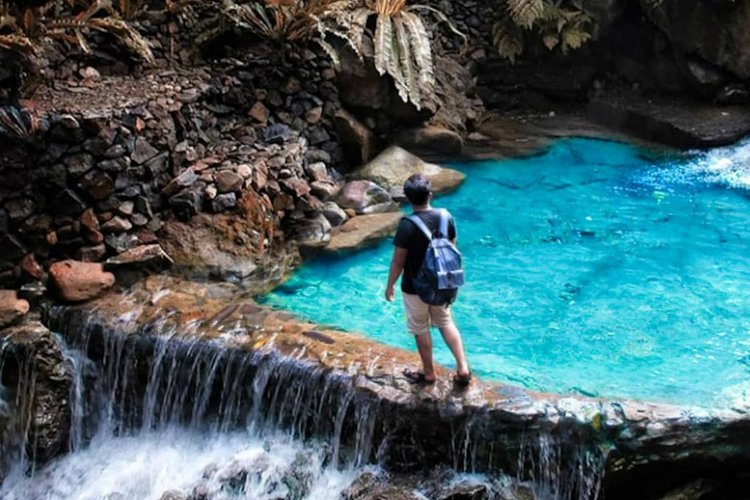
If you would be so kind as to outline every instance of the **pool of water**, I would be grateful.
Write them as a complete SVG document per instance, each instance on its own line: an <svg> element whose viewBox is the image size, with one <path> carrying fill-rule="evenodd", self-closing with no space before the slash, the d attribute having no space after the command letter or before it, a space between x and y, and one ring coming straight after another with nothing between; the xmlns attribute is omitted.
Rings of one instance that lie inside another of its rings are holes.
<svg viewBox="0 0 750 500"><path fill-rule="evenodd" d="M476 162L454 165L469 176L461 189L435 201L455 214L459 229L458 243L465 260L468 281L454 309L474 371L482 377L545 391L669 402L710 407L747 407L750 395L750 143L710 151L679 155L657 155L626 144L582 139L560 140L544 155L514 160ZM382 299L392 247L387 241L347 257L313 259L298 270L291 280L263 299L266 303L284 308L321 323L363 333L385 343L414 350L413 339L405 332L403 308L398 300L391 304ZM452 366L449 350L436 341L436 360Z"/></svg>

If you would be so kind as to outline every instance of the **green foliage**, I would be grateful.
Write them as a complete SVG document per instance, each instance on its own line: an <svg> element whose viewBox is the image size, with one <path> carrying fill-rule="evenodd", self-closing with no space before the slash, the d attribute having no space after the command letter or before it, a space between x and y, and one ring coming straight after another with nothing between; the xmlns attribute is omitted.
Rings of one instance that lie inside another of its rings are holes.
<svg viewBox="0 0 750 500"><path fill-rule="evenodd" d="M288 42L313 41L322 47L337 68L341 59L338 47L342 44L363 61L371 46L374 66L380 75L389 75L393 80L400 97L405 102L411 102L418 108L422 107L427 97L433 95L435 82L433 56L430 35L420 12L431 13L439 21L447 23L452 31L462 36L440 11L425 5L406 5L406 0L269 0L238 4L231 0L224 0L224 14L238 27L248 29L258 36L275 41Z"/></svg>
<svg viewBox="0 0 750 500"><path fill-rule="evenodd" d="M542 43L549 51L558 49L564 53L580 48L591 38L590 32L593 22L590 16L577 7L569 0L501 0L501 12L493 27L493 42L501 56L513 62L524 52L526 41L533 38L541 38ZM656 2L662 0L650 0Z"/></svg>
<svg viewBox="0 0 750 500"><path fill-rule="evenodd" d="M76 44L86 53L91 52L86 38L92 31L105 32L110 34L148 63L153 63L153 56L148 42L120 15L135 16L144 6L146 2L133 0L119 0L117 9L110 0L56 0L45 2L38 6L23 6L17 3L0 0L0 50L6 50L28 55L38 55L48 42L66 42Z"/></svg>

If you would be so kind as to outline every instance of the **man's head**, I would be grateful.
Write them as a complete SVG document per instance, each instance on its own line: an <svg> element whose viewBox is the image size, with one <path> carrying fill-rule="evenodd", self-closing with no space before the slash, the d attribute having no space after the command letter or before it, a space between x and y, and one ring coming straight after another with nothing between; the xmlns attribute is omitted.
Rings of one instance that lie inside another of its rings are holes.
<svg viewBox="0 0 750 500"><path fill-rule="evenodd" d="M411 204L415 206L423 206L428 204L431 198L431 182L427 177L421 174L414 174L408 178L404 185L404 194Z"/></svg>

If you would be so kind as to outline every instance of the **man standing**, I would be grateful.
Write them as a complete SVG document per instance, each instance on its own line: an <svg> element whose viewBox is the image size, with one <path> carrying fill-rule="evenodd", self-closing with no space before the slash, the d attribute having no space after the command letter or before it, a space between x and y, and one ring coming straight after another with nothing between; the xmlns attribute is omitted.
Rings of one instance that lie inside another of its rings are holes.
<svg viewBox="0 0 750 500"><path fill-rule="evenodd" d="M436 374L434 369L430 325L438 327L445 341L456 360L457 367L454 382L459 385L466 386L471 382L472 375L467 362L460 334L452 319L450 304L436 305L425 304L416 292L414 280L423 264L426 251L430 243L427 237L414 221L404 217L400 223L394 241L394 253L391 263L385 295L388 302L394 300L394 285L403 272L401 287L407 318L408 331L415 336L416 341L423 368L421 371L405 370L404 374L412 383L431 384L436 381ZM404 192L413 209L414 214L434 234L439 232L441 211L433 209L430 204L432 199L431 184L428 178L420 174L414 174L404 184ZM448 215L448 234L444 235L455 245L456 241L456 230L454 218Z"/></svg>

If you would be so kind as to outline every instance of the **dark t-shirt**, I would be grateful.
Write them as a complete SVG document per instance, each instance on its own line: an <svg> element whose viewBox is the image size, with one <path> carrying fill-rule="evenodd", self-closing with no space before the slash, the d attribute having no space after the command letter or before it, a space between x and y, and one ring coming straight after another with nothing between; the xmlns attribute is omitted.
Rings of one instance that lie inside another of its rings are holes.
<svg viewBox="0 0 750 500"><path fill-rule="evenodd" d="M401 284L402 293L417 294L412 283L422 265L429 241L420 229L411 221L404 218L400 222L394 241L394 246L407 249L407 256ZM434 208L427 211L416 212L417 215L433 233L433 238L439 232L440 212ZM456 237L456 228L454 219L449 214L448 233L448 238L453 241Z"/></svg>

